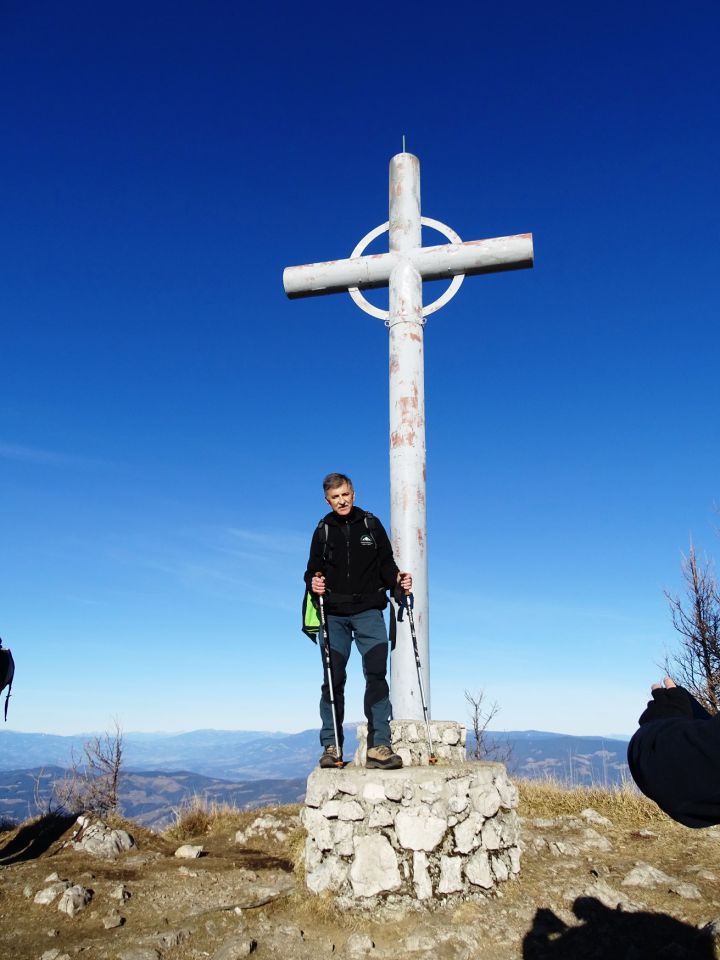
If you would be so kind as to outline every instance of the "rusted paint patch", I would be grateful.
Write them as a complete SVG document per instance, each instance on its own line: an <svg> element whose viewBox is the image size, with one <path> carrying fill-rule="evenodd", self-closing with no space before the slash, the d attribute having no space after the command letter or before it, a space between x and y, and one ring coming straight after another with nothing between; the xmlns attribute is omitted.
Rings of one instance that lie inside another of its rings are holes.
<svg viewBox="0 0 720 960"><path fill-rule="evenodd" d="M405 429L391 432L390 443L392 449L395 449L406 446L411 447L415 445L415 431L411 429Z"/></svg>

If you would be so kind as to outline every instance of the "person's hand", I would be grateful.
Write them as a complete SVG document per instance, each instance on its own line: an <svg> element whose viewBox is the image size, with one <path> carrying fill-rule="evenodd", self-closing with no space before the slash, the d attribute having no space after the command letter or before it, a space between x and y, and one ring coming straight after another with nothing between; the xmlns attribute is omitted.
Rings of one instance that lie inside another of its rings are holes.
<svg viewBox="0 0 720 960"><path fill-rule="evenodd" d="M673 718L693 718L692 698L684 688L677 686L671 678L666 676L662 685L655 683L651 686L652 699L638 720L640 725L657 720Z"/></svg>
<svg viewBox="0 0 720 960"><path fill-rule="evenodd" d="M412 589L412 577L410 573L406 572L398 572L397 581L398 585L408 594Z"/></svg>
<svg viewBox="0 0 720 960"><path fill-rule="evenodd" d="M321 596L325 593L325 577L320 574L315 574L312 579L311 584L311 589L314 594Z"/></svg>

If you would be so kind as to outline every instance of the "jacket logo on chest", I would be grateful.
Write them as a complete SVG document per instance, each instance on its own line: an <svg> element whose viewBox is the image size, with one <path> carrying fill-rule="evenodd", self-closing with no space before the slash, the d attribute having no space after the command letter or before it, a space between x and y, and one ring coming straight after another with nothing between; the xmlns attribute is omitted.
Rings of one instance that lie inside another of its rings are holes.
<svg viewBox="0 0 720 960"><path fill-rule="evenodd" d="M375 545L374 540L370 534L366 533L361 536L360 541L361 546L367 546L374 547Z"/></svg>

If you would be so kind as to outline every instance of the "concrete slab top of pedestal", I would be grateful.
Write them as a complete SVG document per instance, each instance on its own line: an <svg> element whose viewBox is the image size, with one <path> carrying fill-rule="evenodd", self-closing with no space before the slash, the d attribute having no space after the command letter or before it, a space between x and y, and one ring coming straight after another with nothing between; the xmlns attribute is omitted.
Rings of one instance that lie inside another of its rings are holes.
<svg viewBox="0 0 720 960"><path fill-rule="evenodd" d="M309 806L321 806L329 797L344 794L349 798L367 796L373 783L382 786L385 794L385 785L402 791L404 785L419 787L426 784L441 789L443 784L467 778L476 785L507 779L506 767L501 763L489 761L468 761L463 763L442 765L405 767L394 770L371 769L350 765L342 769L325 769L315 768L308 777L305 804Z"/></svg>

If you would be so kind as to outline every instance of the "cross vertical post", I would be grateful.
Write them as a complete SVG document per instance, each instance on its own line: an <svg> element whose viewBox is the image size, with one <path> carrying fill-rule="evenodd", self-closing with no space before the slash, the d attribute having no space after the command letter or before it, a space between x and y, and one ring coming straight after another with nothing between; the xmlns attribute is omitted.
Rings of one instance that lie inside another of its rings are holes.
<svg viewBox="0 0 720 960"><path fill-rule="evenodd" d="M389 277L389 378L391 538L394 554L401 569L411 571L414 580L415 620L418 648L424 671L428 713L430 709L428 588L426 542L426 457L424 391L424 321L422 309L422 277L405 254L421 247L420 178L419 160L411 154L401 153L391 159L389 182L389 249L400 256ZM391 681L391 698L394 716L404 719L422 719L423 715L418 685L414 678L415 660L411 645L398 642L393 653Z"/></svg>

